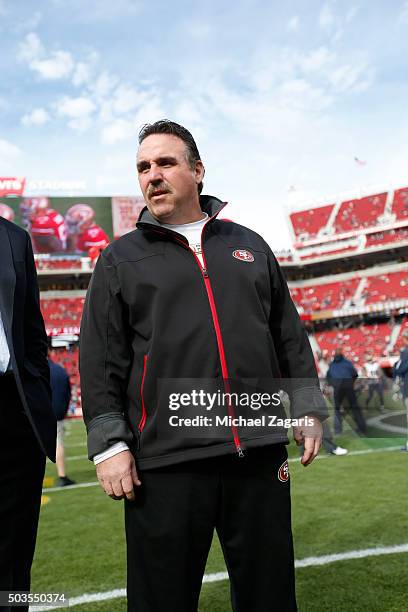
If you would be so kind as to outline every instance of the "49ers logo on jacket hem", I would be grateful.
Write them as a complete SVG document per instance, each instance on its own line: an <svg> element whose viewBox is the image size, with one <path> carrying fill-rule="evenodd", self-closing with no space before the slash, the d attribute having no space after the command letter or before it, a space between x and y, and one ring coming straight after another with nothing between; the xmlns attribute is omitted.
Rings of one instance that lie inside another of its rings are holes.
<svg viewBox="0 0 408 612"><path fill-rule="evenodd" d="M279 481L283 482L287 482L289 479L289 470L288 461L286 460L280 467L278 471L278 477Z"/></svg>
<svg viewBox="0 0 408 612"><path fill-rule="evenodd" d="M252 262L254 261L254 257L252 253L247 250L243 250L239 249L241 250L234 250L232 254L234 258L247 262Z"/></svg>

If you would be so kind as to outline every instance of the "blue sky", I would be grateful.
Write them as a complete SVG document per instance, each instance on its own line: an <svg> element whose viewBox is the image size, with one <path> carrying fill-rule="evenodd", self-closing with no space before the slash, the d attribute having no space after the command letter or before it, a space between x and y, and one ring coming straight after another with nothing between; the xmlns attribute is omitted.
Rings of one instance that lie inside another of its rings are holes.
<svg viewBox="0 0 408 612"><path fill-rule="evenodd" d="M143 123L166 117L181 122L193 132L206 167L205 191L232 203L224 214L262 233L276 250L290 244L284 212L302 203L331 201L334 194L408 185L408 1L355 1L274 1L242 0L199 3L127 0L0 0L0 176L26 176L32 179L86 180L88 195L140 194L134 167L138 131ZM354 156L366 162L363 167L354 163Z"/></svg>

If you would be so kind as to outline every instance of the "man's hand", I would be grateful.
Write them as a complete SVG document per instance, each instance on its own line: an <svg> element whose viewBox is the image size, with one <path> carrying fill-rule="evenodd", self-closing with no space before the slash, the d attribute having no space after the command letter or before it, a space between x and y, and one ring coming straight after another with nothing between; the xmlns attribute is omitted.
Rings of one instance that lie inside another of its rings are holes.
<svg viewBox="0 0 408 612"><path fill-rule="evenodd" d="M321 421L316 417L307 415L301 418L305 423L312 421L313 424L298 426L293 426L293 433L297 446L304 445L304 451L301 460L302 465L307 466L311 463L318 454L321 444L323 431Z"/></svg>
<svg viewBox="0 0 408 612"><path fill-rule="evenodd" d="M107 495L116 500L126 498L131 501L135 500L134 486L140 486L141 482L138 477L134 459L132 453L127 450L119 453L110 458L103 461L96 466L96 471L99 482Z"/></svg>

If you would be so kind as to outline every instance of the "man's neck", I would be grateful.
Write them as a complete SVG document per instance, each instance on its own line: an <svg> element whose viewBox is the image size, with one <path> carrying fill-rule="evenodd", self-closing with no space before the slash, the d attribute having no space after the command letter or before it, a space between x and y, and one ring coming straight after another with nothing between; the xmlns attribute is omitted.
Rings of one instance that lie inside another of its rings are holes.
<svg viewBox="0 0 408 612"><path fill-rule="evenodd" d="M183 220L171 221L161 221L160 223L163 225L172 225L176 226L183 225L187 225L201 221L202 221L208 218L208 214L201 211L201 213L198 217L194 215L194 218L188 217L188 221L184 216Z"/></svg>

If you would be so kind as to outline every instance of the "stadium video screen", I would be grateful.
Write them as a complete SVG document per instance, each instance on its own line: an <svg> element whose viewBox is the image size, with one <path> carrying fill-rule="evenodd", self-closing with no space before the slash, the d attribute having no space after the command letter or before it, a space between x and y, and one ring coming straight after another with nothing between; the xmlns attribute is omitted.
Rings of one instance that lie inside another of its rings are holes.
<svg viewBox="0 0 408 612"><path fill-rule="evenodd" d="M60 197L35 196L31 197L0 197L0 215L26 229L30 234L32 242L34 253L39 254L71 255L88 253L92 250L100 250L104 248L113 240L133 229L144 203L143 199L139 197Z"/></svg>

